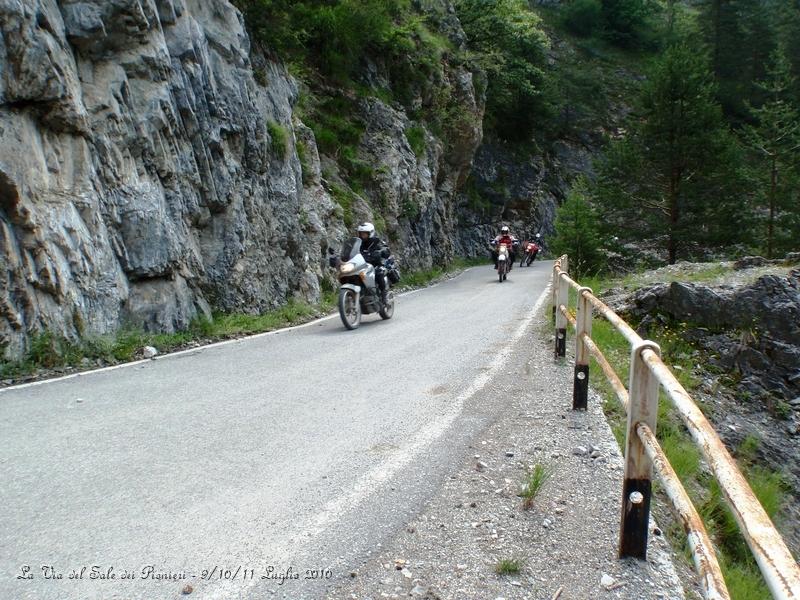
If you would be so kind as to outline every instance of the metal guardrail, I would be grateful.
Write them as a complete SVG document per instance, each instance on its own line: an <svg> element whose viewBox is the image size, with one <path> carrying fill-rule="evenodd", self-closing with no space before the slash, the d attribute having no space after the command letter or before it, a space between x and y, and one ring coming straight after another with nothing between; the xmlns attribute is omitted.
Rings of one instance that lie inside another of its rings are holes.
<svg viewBox="0 0 800 600"><path fill-rule="evenodd" d="M713 428L686 391L661 359L659 344L641 338L626 322L595 296L590 288L581 286L568 276L568 257L564 255L555 261L553 269L553 308L556 324L555 356L566 356L567 323L576 330L573 409L587 409L590 356L594 358L627 411L627 426L619 556L646 558L651 491L651 472L656 471L686 533L705 599L726 600L730 598L712 544L701 519L655 438L659 391L661 386L674 406L718 481L729 506L774 598L781 600L800 600L800 568ZM631 345L630 381L627 389L591 337L593 311L604 317ZM577 311L574 318L569 311L569 288L577 291Z"/></svg>

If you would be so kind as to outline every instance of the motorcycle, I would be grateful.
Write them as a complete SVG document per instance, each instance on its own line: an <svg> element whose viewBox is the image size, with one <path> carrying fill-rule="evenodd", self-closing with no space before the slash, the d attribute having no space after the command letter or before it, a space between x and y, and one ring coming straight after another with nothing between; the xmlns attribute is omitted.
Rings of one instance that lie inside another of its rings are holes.
<svg viewBox="0 0 800 600"><path fill-rule="evenodd" d="M500 284L507 278L507 274L511 270L509 249L507 245L503 243L498 246L498 263L497 269Z"/></svg>
<svg viewBox="0 0 800 600"><path fill-rule="evenodd" d="M375 267L366 261L361 252L361 238L353 238L345 243L339 256L333 256L333 250L329 248L331 267L336 268L340 286L338 301L339 314L344 325L349 331L359 327L362 314L378 313L385 321L394 315L395 299L394 294L389 285L400 279L392 256L388 258L385 266ZM375 278L379 269L382 273L387 285L386 299L382 298Z"/></svg>
<svg viewBox="0 0 800 600"><path fill-rule="evenodd" d="M528 241L523 244L523 255L520 263L520 267L525 266L529 266L536 258L540 249L537 243L532 241Z"/></svg>

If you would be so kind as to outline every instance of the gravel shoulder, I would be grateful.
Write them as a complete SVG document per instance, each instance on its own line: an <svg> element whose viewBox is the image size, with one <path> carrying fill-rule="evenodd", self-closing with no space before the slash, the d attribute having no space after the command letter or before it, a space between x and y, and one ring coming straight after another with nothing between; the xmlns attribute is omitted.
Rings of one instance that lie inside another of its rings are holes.
<svg viewBox="0 0 800 600"><path fill-rule="evenodd" d="M481 393L481 402L502 402L505 406L498 419L475 438L438 492L396 536L351 573L349 581L327 590L327 599L367 599L413 597L431 599L534 599L551 600L626 599L630 600L698 598L693 574L683 559L677 558L652 519L647 561L617 559L620 497L624 462L596 395L592 394L588 412L572 412L572 362L554 362L549 339L548 306L535 316L524 339L530 342L515 349L506 365ZM537 464L548 466L552 473L529 509L524 511L519 493L526 473ZM517 574L498 574L495 569L502 560L518 561L520 568Z"/></svg>

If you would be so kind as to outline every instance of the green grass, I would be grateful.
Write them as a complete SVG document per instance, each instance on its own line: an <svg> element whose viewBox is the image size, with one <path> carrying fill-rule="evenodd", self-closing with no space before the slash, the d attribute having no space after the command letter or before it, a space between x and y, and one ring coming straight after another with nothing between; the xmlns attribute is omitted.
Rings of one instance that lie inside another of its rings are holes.
<svg viewBox="0 0 800 600"><path fill-rule="evenodd" d="M187 330L174 333L150 333L131 328L122 329L114 335L87 337L77 340L67 340L48 331L33 337L27 354L19 361L0 361L0 378L12 378L28 376L40 369L58 369L70 367L94 366L99 361L103 364L115 364L135 360L144 346L154 346L161 354L175 350L197 340L215 341L243 335L263 332L306 321L332 309L336 304L329 291L318 305L312 305L292 300L280 308L257 315L243 314L217 314L212 318L199 318L192 321Z"/></svg>
<svg viewBox="0 0 800 600"><path fill-rule="evenodd" d="M514 575L520 573L522 565L521 561L517 559L502 559L495 565L495 572L500 575Z"/></svg>
<svg viewBox="0 0 800 600"><path fill-rule="evenodd" d="M355 195L353 191L345 187L338 184L332 183L330 189L331 194L341 209L341 214L337 215L342 218L347 228L352 229L355 224L355 218L353 210L353 206L355 199Z"/></svg>
<svg viewBox="0 0 800 600"><path fill-rule="evenodd" d="M273 153L282 161L286 158L288 151L289 135L286 129L275 121L267 121L267 128L271 141L271 148Z"/></svg>
<svg viewBox="0 0 800 600"><path fill-rule="evenodd" d="M406 129L405 134L410 146L418 158L424 154L425 148L425 131L423 127L415 125Z"/></svg>
<svg viewBox="0 0 800 600"><path fill-rule="evenodd" d="M713 263L692 271L670 272L662 271L657 279L645 278L639 273L632 273L623 278L619 283L625 287L637 287L643 284L650 283L657 281L663 283L681 282L700 283L707 283L716 281L725 276L733 272L733 267L717 263Z"/></svg>
<svg viewBox="0 0 800 600"><path fill-rule="evenodd" d="M489 264L487 260L478 258L468 259L458 258L448 265L444 266L421 269L406 272L402 272L402 277L400 285L404 287L424 287L448 274L456 272L470 267Z"/></svg>
<svg viewBox="0 0 800 600"><path fill-rule="evenodd" d="M526 510L531 508L535 499L540 493L546 483L552 475L553 471L551 467L537 463L526 475L519 494L518 495L523 498L523 508Z"/></svg>

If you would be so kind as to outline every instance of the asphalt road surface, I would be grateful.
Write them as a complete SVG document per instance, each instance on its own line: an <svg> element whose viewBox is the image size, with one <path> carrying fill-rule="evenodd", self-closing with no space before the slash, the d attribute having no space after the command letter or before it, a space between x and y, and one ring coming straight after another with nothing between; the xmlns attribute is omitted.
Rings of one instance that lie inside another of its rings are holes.
<svg viewBox="0 0 800 600"><path fill-rule="evenodd" d="M360 329L347 332L337 316L292 329L189 351L129 366L0 391L0 599L57 600L195 598L206 599L319 598L406 524L449 474L474 437L503 410L505 400L480 393L516 343L525 343L526 325L549 280L551 263L536 262L531 268L516 267L501 285L490 266L477 267L437 286L399 296L392 321L366 315Z"/></svg>

